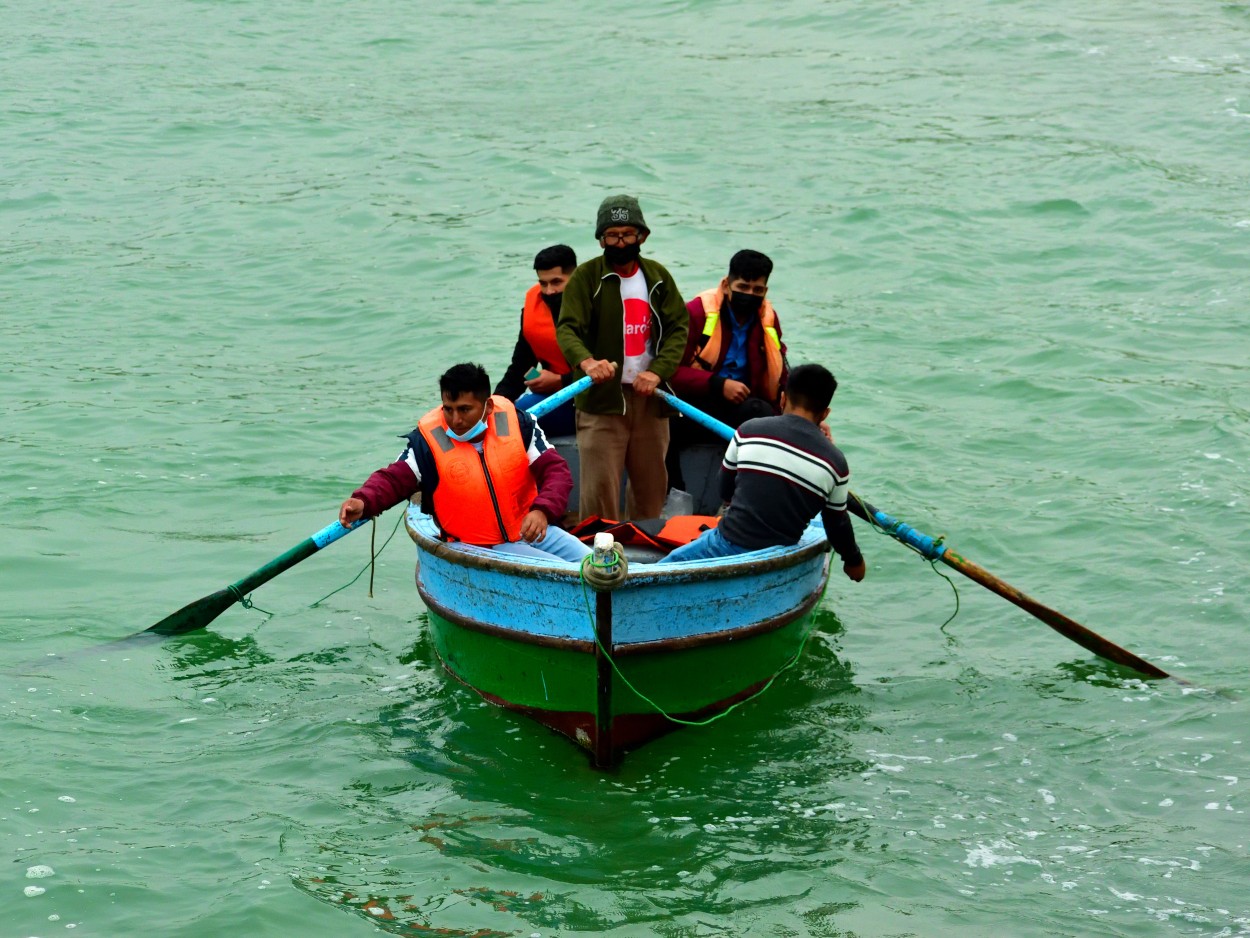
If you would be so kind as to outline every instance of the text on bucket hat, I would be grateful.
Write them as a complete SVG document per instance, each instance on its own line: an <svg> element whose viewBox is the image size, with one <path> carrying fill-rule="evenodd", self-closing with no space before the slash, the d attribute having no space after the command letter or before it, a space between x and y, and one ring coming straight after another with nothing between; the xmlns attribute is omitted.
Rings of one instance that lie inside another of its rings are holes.
<svg viewBox="0 0 1250 938"><path fill-rule="evenodd" d="M643 232L649 232L637 198L627 195L622 194L606 197L598 208L595 236L598 240L607 228L617 226L632 226Z"/></svg>

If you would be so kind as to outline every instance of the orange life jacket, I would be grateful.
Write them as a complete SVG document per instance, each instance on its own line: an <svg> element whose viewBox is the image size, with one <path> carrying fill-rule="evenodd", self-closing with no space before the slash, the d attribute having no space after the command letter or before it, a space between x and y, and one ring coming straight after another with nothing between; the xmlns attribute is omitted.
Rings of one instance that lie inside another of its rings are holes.
<svg viewBox="0 0 1250 938"><path fill-rule="evenodd" d="M513 403L498 395L490 397L494 407L482 438L483 452L479 454L473 444L454 440L448 434L441 407L435 408L421 418L417 428L430 447L438 474L438 482L433 494L434 514L444 535L450 539L481 546L489 546L520 539L520 525L537 495L537 486L530 471L528 456Z"/></svg>
<svg viewBox="0 0 1250 938"><path fill-rule="evenodd" d="M527 292L523 309L522 324L522 335L540 361L545 364L547 369L561 375L568 373L570 369L557 342L556 331L550 309L543 300L540 286L536 284Z"/></svg>
<svg viewBox="0 0 1250 938"><path fill-rule="evenodd" d="M692 515L670 517L656 536L659 541L671 547L679 547L691 542L701 536L703 532L718 525L720 519L716 516Z"/></svg>
<svg viewBox="0 0 1250 938"><path fill-rule="evenodd" d="M707 340L694 359L693 365L713 372L720 361L724 336L719 322L721 307L728 297L728 291L719 286L699 293L705 314L705 325L702 334ZM783 372L783 361L775 311L769 301L765 297L758 314L764 333L764 351L766 363L766 388L751 388L755 394L774 403L779 399L780 383Z"/></svg>
<svg viewBox="0 0 1250 938"><path fill-rule="evenodd" d="M690 515L686 516L674 516L668 519L646 519L636 522L619 522L594 516L583 520L569 531L585 543L592 543L595 535L602 532L611 533L618 544L629 546L643 546L664 550L682 546L696 539L705 531L718 525L720 519L716 516Z"/></svg>

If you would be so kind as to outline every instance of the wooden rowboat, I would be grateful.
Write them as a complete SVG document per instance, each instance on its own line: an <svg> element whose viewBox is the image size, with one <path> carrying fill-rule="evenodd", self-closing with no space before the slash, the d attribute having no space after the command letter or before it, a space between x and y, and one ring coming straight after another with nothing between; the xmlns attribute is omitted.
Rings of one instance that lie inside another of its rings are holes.
<svg viewBox="0 0 1250 938"><path fill-rule="evenodd" d="M628 751L689 721L707 720L759 692L800 654L828 576L824 531L818 522L811 525L797 545L713 560L666 564L631 562L622 583L609 591L594 592L575 563L499 554L493 550L443 543L432 519L415 505L409 507L405 525L418 550L417 589L427 609L435 647L447 671L490 702L522 713L565 735L590 752L594 766L611 766Z"/></svg>

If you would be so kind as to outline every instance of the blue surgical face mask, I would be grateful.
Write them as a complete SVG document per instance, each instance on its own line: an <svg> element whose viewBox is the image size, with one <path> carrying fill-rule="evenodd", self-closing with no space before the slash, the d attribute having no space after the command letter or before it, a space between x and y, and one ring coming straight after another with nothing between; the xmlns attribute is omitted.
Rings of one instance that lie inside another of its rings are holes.
<svg viewBox="0 0 1250 938"><path fill-rule="evenodd" d="M462 442L469 442L486 431L487 427L485 416L476 423L476 424L463 434L459 434L449 428L447 430L448 436L457 441Z"/></svg>

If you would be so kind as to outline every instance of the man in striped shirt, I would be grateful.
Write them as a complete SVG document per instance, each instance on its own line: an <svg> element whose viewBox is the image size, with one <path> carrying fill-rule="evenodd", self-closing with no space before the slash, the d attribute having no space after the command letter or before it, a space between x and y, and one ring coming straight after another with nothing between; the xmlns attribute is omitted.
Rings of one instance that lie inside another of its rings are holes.
<svg viewBox="0 0 1250 938"><path fill-rule="evenodd" d="M849 471L844 454L820 431L837 385L835 377L821 365L807 364L794 369L781 396L783 415L749 420L740 425L728 447L722 464L722 496L729 505L718 526L705 532L698 539L673 551L660 563L728 557L749 551L796 544L812 518L820 512L830 547L840 555L847 577L861 582L867 570L856 543L847 509Z"/></svg>

